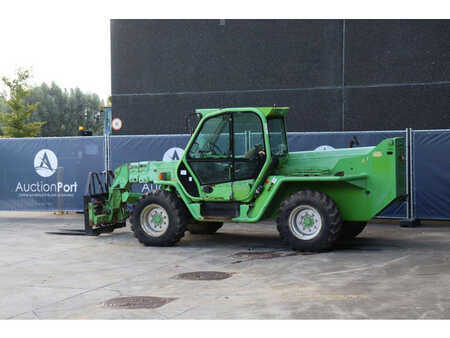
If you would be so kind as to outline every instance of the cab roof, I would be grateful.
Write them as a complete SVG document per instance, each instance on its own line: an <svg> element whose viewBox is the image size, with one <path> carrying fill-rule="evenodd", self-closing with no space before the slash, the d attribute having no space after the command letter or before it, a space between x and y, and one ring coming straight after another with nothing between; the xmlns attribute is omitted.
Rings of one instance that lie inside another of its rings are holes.
<svg viewBox="0 0 450 338"><path fill-rule="evenodd" d="M203 117L215 112L220 111L226 112L228 109L231 110L236 111L243 110L241 111L252 110L257 109L267 117L281 117L285 116L285 115L289 109L289 107L249 107L237 108L233 108L229 107L231 108L217 108L201 109L196 109L195 111L196 113L200 113Z"/></svg>

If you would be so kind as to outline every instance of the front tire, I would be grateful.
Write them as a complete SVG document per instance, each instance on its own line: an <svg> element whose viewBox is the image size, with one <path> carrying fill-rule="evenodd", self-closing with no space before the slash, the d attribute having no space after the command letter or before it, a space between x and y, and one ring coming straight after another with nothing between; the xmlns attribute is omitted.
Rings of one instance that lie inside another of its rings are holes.
<svg viewBox="0 0 450 338"><path fill-rule="evenodd" d="M334 201L325 194L317 191L307 190L303 190L290 195L286 200L281 203L277 219L277 228L283 242L294 250L301 251L317 252L329 250L338 239L342 224L342 220L338 209Z"/></svg>
<svg viewBox="0 0 450 338"><path fill-rule="evenodd" d="M187 225L187 230L192 234L213 234L217 232L223 225L223 222L195 222L197 223L192 223Z"/></svg>
<svg viewBox="0 0 450 338"><path fill-rule="evenodd" d="M178 242L184 235L187 225L187 217L184 206L175 194L167 191L159 190L153 190L137 203L133 212L131 220L132 225L131 228L135 236L140 242L146 246L171 246Z"/></svg>

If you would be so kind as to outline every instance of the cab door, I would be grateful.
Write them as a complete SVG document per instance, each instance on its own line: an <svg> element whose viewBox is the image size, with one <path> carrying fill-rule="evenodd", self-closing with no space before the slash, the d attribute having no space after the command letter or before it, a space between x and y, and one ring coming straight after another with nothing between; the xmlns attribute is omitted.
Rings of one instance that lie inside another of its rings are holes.
<svg viewBox="0 0 450 338"><path fill-rule="evenodd" d="M186 160L195 177L198 182L199 188L199 197L204 201L227 201L231 200L232 196L231 184L232 180L232 164L233 160L232 156L231 137L232 118L230 113L225 113L220 115L214 116L206 120L187 153Z"/></svg>
<svg viewBox="0 0 450 338"><path fill-rule="evenodd" d="M262 120L257 114L251 111L233 111L210 117L203 123L201 128L186 154L186 162L193 174L191 178L187 170L180 170L180 180L189 193L189 186L196 194L191 193L192 196L199 197L202 201L209 202L232 201L240 202L248 199L266 161L266 149L265 145ZM184 169L181 165L179 169Z"/></svg>
<svg viewBox="0 0 450 338"><path fill-rule="evenodd" d="M235 201L242 201L249 197L250 192L256 183L256 181L266 161L266 151L264 139L263 126L261 119L256 113L249 111L243 111L232 113L232 145L233 149L232 174L232 199Z"/></svg>

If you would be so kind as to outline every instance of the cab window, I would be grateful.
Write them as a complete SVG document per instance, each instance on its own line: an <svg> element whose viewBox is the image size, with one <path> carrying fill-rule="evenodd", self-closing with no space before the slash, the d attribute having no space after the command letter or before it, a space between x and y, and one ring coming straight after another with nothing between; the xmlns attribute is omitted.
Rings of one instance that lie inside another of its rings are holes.
<svg viewBox="0 0 450 338"><path fill-rule="evenodd" d="M273 118L267 121L268 125L269 136L270 148L272 156L278 157L286 155L288 151L288 147L287 143L285 127L283 118Z"/></svg>
<svg viewBox="0 0 450 338"><path fill-rule="evenodd" d="M227 182L231 182L231 166L230 129L230 114L225 114L210 118L204 122L200 131L190 148L187 158L189 164L202 185Z"/></svg>
<svg viewBox="0 0 450 338"><path fill-rule="evenodd" d="M230 122L229 114L213 117L205 121L200 132L197 136L188 153L188 157L192 159L197 159L228 158L230 155L230 142L229 138Z"/></svg>
<svg viewBox="0 0 450 338"><path fill-rule="evenodd" d="M233 141L234 155L234 180L255 179L258 175L260 170L266 161L263 129L261 120L255 113L249 112L237 112L233 114L233 133L234 137Z"/></svg>

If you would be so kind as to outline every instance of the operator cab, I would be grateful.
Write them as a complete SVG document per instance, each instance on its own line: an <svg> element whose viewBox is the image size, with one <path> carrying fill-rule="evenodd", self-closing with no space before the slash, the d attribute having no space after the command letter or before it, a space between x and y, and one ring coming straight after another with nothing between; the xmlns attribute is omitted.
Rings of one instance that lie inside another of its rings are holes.
<svg viewBox="0 0 450 338"><path fill-rule="evenodd" d="M284 120L284 114L274 114L266 113L260 108L248 108L242 109L232 108L221 110L201 110L203 117L187 147L177 171L180 182L191 197L204 201L216 202L225 201L247 202L252 200L255 195L255 190L261 183L270 169L274 168L273 164L278 164L278 158L287 155L287 144Z"/></svg>

